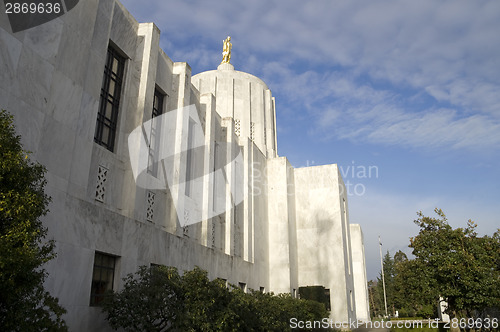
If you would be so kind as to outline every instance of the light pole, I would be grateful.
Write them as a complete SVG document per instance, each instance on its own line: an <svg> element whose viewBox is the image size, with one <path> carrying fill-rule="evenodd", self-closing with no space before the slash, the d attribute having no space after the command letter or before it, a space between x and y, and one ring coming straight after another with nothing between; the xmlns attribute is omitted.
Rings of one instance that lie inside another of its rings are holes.
<svg viewBox="0 0 500 332"><path fill-rule="evenodd" d="M384 300L385 310L386 318L388 315L387 309L386 290L385 285L384 270L382 254L382 245L381 240L379 235L379 243L381 264L382 272L382 280L383 284Z"/></svg>

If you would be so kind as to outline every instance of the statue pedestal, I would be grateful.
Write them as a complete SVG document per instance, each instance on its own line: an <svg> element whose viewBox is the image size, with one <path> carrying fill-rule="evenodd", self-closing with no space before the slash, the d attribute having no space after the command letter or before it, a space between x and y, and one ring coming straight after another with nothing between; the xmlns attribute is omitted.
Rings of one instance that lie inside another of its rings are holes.
<svg viewBox="0 0 500 332"><path fill-rule="evenodd" d="M234 70L234 66L232 64L228 63L221 63L217 68L217 70Z"/></svg>

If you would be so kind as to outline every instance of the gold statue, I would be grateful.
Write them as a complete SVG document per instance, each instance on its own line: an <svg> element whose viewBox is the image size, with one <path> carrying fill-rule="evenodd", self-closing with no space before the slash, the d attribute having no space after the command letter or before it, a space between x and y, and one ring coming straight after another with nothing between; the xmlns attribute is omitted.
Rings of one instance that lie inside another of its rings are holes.
<svg viewBox="0 0 500 332"><path fill-rule="evenodd" d="M232 43L230 42L231 38L229 35L223 42L222 63L230 63Z"/></svg>

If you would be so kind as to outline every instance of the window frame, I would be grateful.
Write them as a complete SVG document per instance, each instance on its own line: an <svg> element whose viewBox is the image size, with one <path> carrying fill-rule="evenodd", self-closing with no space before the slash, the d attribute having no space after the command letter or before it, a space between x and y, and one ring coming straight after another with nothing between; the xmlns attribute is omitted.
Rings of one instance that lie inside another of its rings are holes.
<svg viewBox="0 0 500 332"><path fill-rule="evenodd" d="M89 306L95 307L99 307L103 300L106 292L114 289L116 268L117 264L117 256L112 255L105 253L96 251L94 255L94 259L92 272L91 281L90 297ZM103 291L95 286L95 282L101 283L110 281L103 278L103 272L108 272L112 270L111 282L111 286L110 288L105 285ZM112 258L112 267L102 264L104 258L109 259L107 258ZM95 279L94 276L96 273L96 268L100 269L99 270L99 279ZM101 258L100 263L97 263L99 255Z"/></svg>
<svg viewBox="0 0 500 332"><path fill-rule="evenodd" d="M193 189L194 181L192 181L194 177L196 164L196 158L194 149L196 130L195 131L196 126L196 122L189 116L188 125L188 137L186 157L186 161L185 184L185 196L192 197L193 193Z"/></svg>
<svg viewBox="0 0 500 332"><path fill-rule="evenodd" d="M99 107L96 122L96 128L94 137L94 141L98 144L113 152L115 147L116 135L118 124L118 116L124 80L125 66L126 58L114 47L110 44L108 47L102 85L101 87ZM110 91L111 83L113 81L113 91Z"/></svg>
<svg viewBox="0 0 500 332"><path fill-rule="evenodd" d="M160 126L157 120L153 120L163 114L165 109L165 99L168 95L164 93L156 86L154 91L152 111L151 114L151 120L150 134L148 144L148 167L147 169L148 173L156 177L158 172L158 163L154 160L155 155L159 153L159 140L157 136L161 137Z"/></svg>
<svg viewBox="0 0 500 332"><path fill-rule="evenodd" d="M158 116L164 113L164 102L166 95L166 94L161 91L158 87L155 87L153 102L152 114L151 117L153 118ZM156 101L159 100L158 105L157 107L156 105Z"/></svg>

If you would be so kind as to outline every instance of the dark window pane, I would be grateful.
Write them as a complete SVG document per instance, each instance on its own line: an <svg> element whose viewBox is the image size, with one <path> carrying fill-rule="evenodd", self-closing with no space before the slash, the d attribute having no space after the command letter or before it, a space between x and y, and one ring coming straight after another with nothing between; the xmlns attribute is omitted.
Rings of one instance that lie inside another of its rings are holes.
<svg viewBox="0 0 500 332"><path fill-rule="evenodd" d="M113 115L113 106L112 102L108 100L106 104L104 105L105 109L105 110L104 114L106 119L111 119Z"/></svg>
<svg viewBox="0 0 500 332"><path fill-rule="evenodd" d="M108 142L109 140L109 133L110 135L109 127L105 125L105 126L102 127L102 138L104 142Z"/></svg>
<svg viewBox="0 0 500 332"><path fill-rule="evenodd" d="M95 255L95 259L94 264L96 265L100 265L98 266L102 265L102 259L103 255L99 254L97 254Z"/></svg>
<svg viewBox="0 0 500 332"><path fill-rule="evenodd" d="M108 91L110 96L114 96L115 94L115 82L114 80L110 80L109 85Z"/></svg>
<svg viewBox="0 0 500 332"><path fill-rule="evenodd" d="M115 58L114 58L110 61L112 61L112 69L111 67L112 72L116 74L118 73L118 69L119 63L117 59Z"/></svg>
<svg viewBox="0 0 500 332"><path fill-rule="evenodd" d="M118 115L120 95L121 93L124 68L125 59L120 55L110 46L108 50L106 65L104 71L103 83L102 83L100 104L99 111L97 118L96 132L94 138L95 142L105 147L111 151L113 151Z"/></svg>
<svg viewBox="0 0 500 332"><path fill-rule="evenodd" d="M164 96L161 91L155 88L153 103L151 128L149 146L148 168L148 172L154 176L157 176L157 160L155 160L155 156L157 156L159 152L158 149L159 149L157 135L160 135L158 123L157 119L154 119L163 113L163 104Z"/></svg>
<svg viewBox="0 0 500 332"><path fill-rule="evenodd" d="M101 302L106 291L113 289L114 271L115 264L116 258L113 256L97 253L95 255L93 272L92 277L91 289L90 306L97 306Z"/></svg>
<svg viewBox="0 0 500 332"><path fill-rule="evenodd" d="M163 105L164 95L157 89L155 89L155 91L153 103L152 118L153 118L162 114L163 112Z"/></svg>

